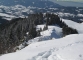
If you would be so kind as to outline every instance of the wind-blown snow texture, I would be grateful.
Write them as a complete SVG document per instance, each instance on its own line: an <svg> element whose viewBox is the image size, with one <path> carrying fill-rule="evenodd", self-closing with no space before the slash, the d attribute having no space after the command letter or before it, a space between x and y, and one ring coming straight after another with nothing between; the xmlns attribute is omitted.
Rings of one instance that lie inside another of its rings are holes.
<svg viewBox="0 0 83 60"><path fill-rule="evenodd" d="M25 48L17 52L4 55L0 57L0 60L83 60L83 41L82 37L83 39L83 34L73 34L75 35L70 35L60 39L49 40L47 41L39 42L31 44Z"/></svg>

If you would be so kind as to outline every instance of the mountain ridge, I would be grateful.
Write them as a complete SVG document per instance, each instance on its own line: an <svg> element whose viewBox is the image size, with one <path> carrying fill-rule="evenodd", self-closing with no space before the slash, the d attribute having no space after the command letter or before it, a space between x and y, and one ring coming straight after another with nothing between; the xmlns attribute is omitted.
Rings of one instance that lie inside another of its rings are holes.
<svg viewBox="0 0 83 60"><path fill-rule="evenodd" d="M43 0L8 0L4 1L6 0L1 0L0 3L0 5L4 5L8 6L17 5L19 5L17 4L27 6L40 7L41 9L41 7L45 8L43 7L61 7L61 5L51 2L53 1Z"/></svg>
<svg viewBox="0 0 83 60"><path fill-rule="evenodd" d="M60 1L58 0L49 0L60 5L70 7L83 7L83 2L78 1L80 2L76 2L75 0L74 1L72 0L73 1L65 0Z"/></svg>

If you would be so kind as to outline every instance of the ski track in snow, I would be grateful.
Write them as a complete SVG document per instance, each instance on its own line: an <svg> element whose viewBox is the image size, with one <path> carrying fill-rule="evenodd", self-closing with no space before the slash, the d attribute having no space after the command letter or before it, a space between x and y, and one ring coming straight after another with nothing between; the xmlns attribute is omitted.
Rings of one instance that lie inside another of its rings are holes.
<svg viewBox="0 0 83 60"><path fill-rule="evenodd" d="M31 59L27 59L27 60L68 60L63 58L60 55L56 54L55 52L59 51L59 50L62 50L68 47L71 47L72 45L79 44L79 43L83 43L83 41L78 41L79 42L72 43L67 45L59 48L53 48L49 50L44 52L39 53L37 56L32 57ZM82 55L81 54L79 56L80 57L80 60L83 60L82 58ZM54 54L55 53L55 54Z"/></svg>

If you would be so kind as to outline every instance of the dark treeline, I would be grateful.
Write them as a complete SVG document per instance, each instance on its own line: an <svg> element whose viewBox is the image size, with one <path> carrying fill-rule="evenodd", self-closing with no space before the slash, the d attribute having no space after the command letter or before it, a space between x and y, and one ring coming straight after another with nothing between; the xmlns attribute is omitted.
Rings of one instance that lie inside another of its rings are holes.
<svg viewBox="0 0 83 60"><path fill-rule="evenodd" d="M78 33L76 30L69 27L63 22L62 23L62 19L61 21L59 17L58 16L58 15L47 13L44 15L41 13L37 13L35 14L31 14L27 17L29 18L19 18L13 19L8 23L1 26L0 27L0 54L2 54L12 52L16 50L13 48L17 46L26 40L27 41L30 39L34 38L38 36L40 36L40 31L42 31L40 27L40 30L37 31L36 28L36 26L42 24L46 24L43 30L44 30L48 29L48 25L57 25L61 27L63 32L63 36L67 36L66 35ZM27 39L23 38L26 37L27 37ZM26 34L28 31L28 35Z"/></svg>
<svg viewBox="0 0 83 60"><path fill-rule="evenodd" d="M28 16L30 17L26 18L19 18L13 19L9 22L6 24L0 25L0 54L12 52L15 50L13 48L17 46L23 42L24 42L24 36L26 36L26 33L29 32L28 37L27 35L28 39L27 40L32 38L36 38L34 37L38 36L39 32L39 30L37 34L36 29L36 25L39 24L43 24L43 19L42 21L43 15L44 14L39 13L37 14L32 14Z"/></svg>
<svg viewBox="0 0 83 60"><path fill-rule="evenodd" d="M58 15L52 14L48 14L47 12L46 16L47 20L46 18L46 25L57 25L61 27L62 28L62 32L63 36L64 36L71 34L78 34L77 30L70 27L67 26L69 25L67 25L61 20L60 19Z"/></svg>

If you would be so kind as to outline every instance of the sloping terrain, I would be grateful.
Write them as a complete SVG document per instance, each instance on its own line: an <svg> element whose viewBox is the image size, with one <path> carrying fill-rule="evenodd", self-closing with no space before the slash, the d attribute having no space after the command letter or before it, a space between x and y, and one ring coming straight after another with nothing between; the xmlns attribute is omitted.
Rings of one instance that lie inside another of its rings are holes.
<svg viewBox="0 0 83 60"><path fill-rule="evenodd" d="M52 2L48 0L0 0L0 60L83 60L83 8L81 7L64 7L58 4Z"/></svg>
<svg viewBox="0 0 83 60"><path fill-rule="evenodd" d="M69 28L65 23L61 21L58 15L48 13L44 14L42 13L38 13L36 14L32 14L30 15L26 18L19 18L11 20L8 24L2 25L1 24L0 31L0 51L1 49L0 54L1 54L13 52L17 50L18 48L15 47L19 45L22 43L23 43L24 47L26 46L26 43L25 44L22 42L27 42L30 40L31 41L36 41L36 40L40 41L44 40L43 41L45 40L61 38L61 37L71 34L78 34L78 31L72 28ZM38 37L40 38L33 40L35 39L32 39L36 37ZM40 24L44 24L45 25L40 25ZM28 33L28 34L25 33L29 32ZM41 37L39 37L40 35Z"/></svg>
<svg viewBox="0 0 83 60"><path fill-rule="evenodd" d="M37 42L50 40L51 38L51 40L54 39L58 39L62 37L62 28L61 28L57 26L48 26L48 29L44 31L43 31L39 34L41 34L41 36L35 38L28 41L27 44L31 44ZM38 31L41 27L43 30L44 27L44 25L37 25L37 29ZM19 49L22 49L23 46L21 45L20 44Z"/></svg>
<svg viewBox="0 0 83 60"><path fill-rule="evenodd" d="M83 23L77 23L73 21L65 19L62 19L62 21L64 21L68 26L73 28L77 30L79 30L77 31L81 34L83 34Z"/></svg>
<svg viewBox="0 0 83 60"><path fill-rule="evenodd" d="M41 13L36 13L38 14L32 14L30 15L26 18L18 18L14 20L12 20L8 23L10 24L5 25L5 27L1 26L4 28L2 30L1 28L0 35L1 33L0 37L1 41L0 39L0 54L4 54L4 55L0 56L0 60L81 60L83 59L82 55L83 50L81 49L83 49L82 44L83 46L83 39L82 41L83 35L82 33L81 34L77 32L81 32L79 31L81 30L75 30L79 28L73 28L76 26L80 27L81 29L82 27L82 23L78 23L68 20L70 21L63 19L61 20L58 15L54 14L46 13L45 14ZM73 26L72 28L70 24L74 25ZM6 53L10 53L9 54L5 54ZM81 31L82 32L83 32L82 29ZM9 52L14 52L12 53ZM22 45L19 45L20 44Z"/></svg>
<svg viewBox="0 0 83 60"><path fill-rule="evenodd" d="M60 39L56 39L47 41L39 42L31 44L25 48L21 50L14 53L12 53L0 56L0 60L83 60L83 52L82 54L83 50L83 45L82 47L83 43L83 39L82 41L83 35L83 34L73 34L75 35L70 35Z"/></svg>

